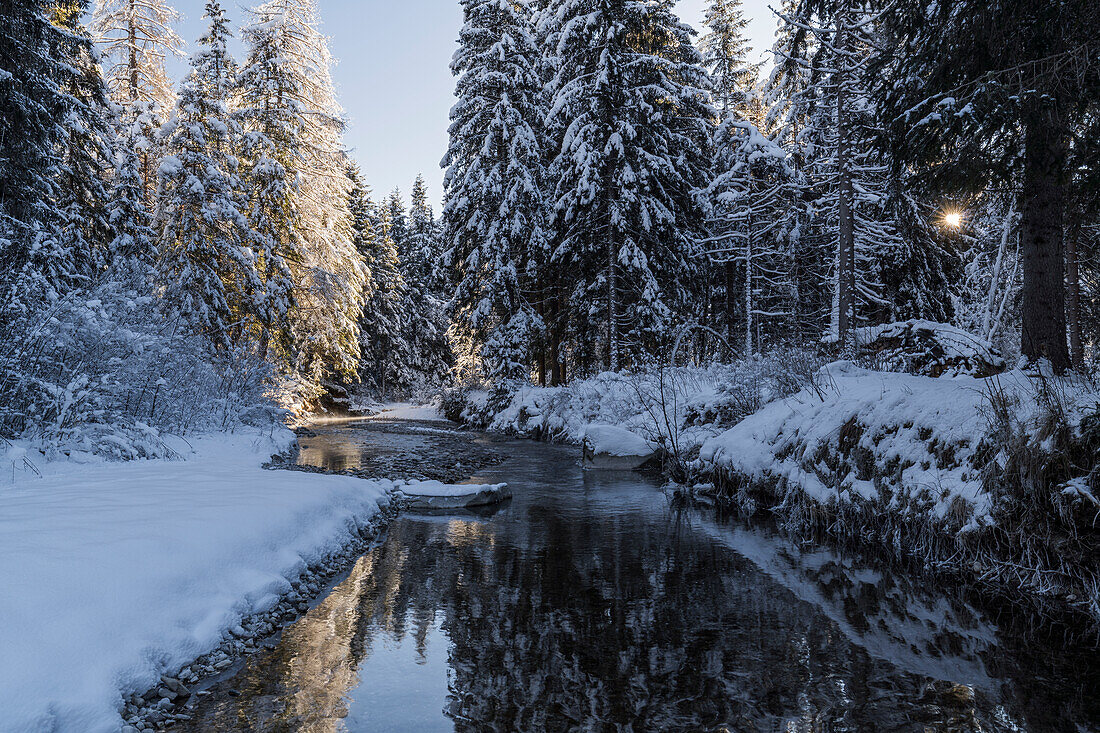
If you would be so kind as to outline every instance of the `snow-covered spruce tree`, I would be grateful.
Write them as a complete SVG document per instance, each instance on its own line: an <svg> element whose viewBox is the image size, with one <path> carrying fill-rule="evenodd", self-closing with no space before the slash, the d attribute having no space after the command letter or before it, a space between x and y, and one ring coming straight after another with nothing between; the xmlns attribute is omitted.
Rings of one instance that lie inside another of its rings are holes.
<svg viewBox="0 0 1100 733"><path fill-rule="evenodd" d="M426 184L422 175L418 175L413 184L407 223L408 229L403 241L403 251L399 252L399 256L406 264L406 268L412 277L435 293L439 292L443 283L443 273L441 265L442 248L440 242L440 234L429 198Z"/></svg>
<svg viewBox="0 0 1100 733"><path fill-rule="evenodd" d="M548 175L560 150L563 131L547 119L554 100L554 83L560 67L559 43L561 27L557 13L559 0L533 0L533 34L539 50L538 71L543 87L539 99L539 105L544 111L541 142L543 180L540 186L546 207L546 242L541 254L532 250L532 255L539 255L530 265L533 292L529 297L535 306L543 325L543 337L537 357L538 380L540 384L562 385L567 381L567 366L572 359L568 342L569 318L569 282L559 268L550 266L551 257L564 234L550 225L554 199L554 186Z"/></svg>
<svg viewBox="0 0 1100 733"><path fill-rule="evenodd" d="M399 256L404 266L408 261L402 256L406 249L408 241L408 213L400 189L395 187L386 197L382 204L385 213L384 224L387 234L395 244L398 249Z"/></svg>
<svg viewBox="0 0 1100 733"><path fill-rule="evenodd" d="M881 127L867 88L867 63L872 45L873 17L864 3L852 1L837 3L827 15L816 14L804 3L797 3L793 14L781 14L781 22L793 29L784 35L787 47L778 49L779 63L789 68L782 78L784 99L777 99L774 86L771 100L785 110L783 125L800 145L800 166L808 184L807 198L812 200L811 219L801 237L806 244L818 243L822 248L819 256L828 264L831 298L827 308L826 340L845 350L853 348L854 327L889 310L889 303L883 296L879 265L902 245L887 199L890 187L890 164L872 145Z"/></svg>
<svg viewBox="0 0 1100 733"><path fill-rule="evenodd" d="M137 151L116 144L115 156L116 164L112 190L107 210L113 238L108 247L111 259L116 262L123 261L151 266L156 258L156 241L149 212L145 205L140 156Z"/></svg>
<svg viewBox="0 0 1100 733"><path fill-rule="evenodd" d="M165 126L166 154L160 168L161 182L155 223L159 238L158 270L166 307L182 318L184 328L204 335L220 350L240 341L255 310L252 306L257 287L248 220L243 214L235 151L240 138L227 106L235 69L226 48L229 33L224 13L217 0L210 0L205 7L210 29L200 42L201 50L192 57L192 70L182 84L172 120Z"/></svg>
<svg viewBox="0 0 1100 733"><path fill-rule="evenodd" d="M383 227L378 208L370 199L370 193L356 164L348 163L348 176L352 183L349 193L349 210L351 214L355 245L371 275L369 283L365 288L363 313L360 322L360 344L361 356L358 376L363 386L369 393L382 399L405 393L416 380L410 366L414 360L413 349L405 337L408 332L406 306L408 294L400 269L396 246Z"/></svg>
<svg viewBox="0 0 1100 733"><path fill-rule="evenodd" d="M527 4L484 0L463 0L465 22L451 69L458 78L456 93L458 101L451 111L450 146L442 164L446 167L444 217L448 258L458 281L450 304L453 340L473 363L458 363L460 371L484 376L492 382L529 377L535 348L544 327L531 300L538 262L546 260L545 206L542 195L543 157L539 137L545 112L541 103L542 83L539 74L539 50L532 35L531 9Z"/></svg>
<svg viewBox="0 0 1100 733"><path fill-rule="evenodd" d="M706 9L704 22L706 30L699 43L704 65L710 75L712 92L719 115L718 125L713 128L714 174L720 176L730 171L735 164L742 144L739 123L748 121L760 107L755 88L759 66L748 63L750 49L743 35L748 22L744 19L741 0L713 0ZM738 276L732 250L718 253L710 253L705 261L704 290L700 305L700 322L714 326L724 325L728 344L734 344L739 321L737 304L745 299L738 297L738 291L744 284L744 278ZM719 190L728 188L728 175L725 184L714 181L711 187L711 204ZM720 235L724 233L708 226L708 235ZM721 219L728 211L712 213Z"/></svg>
<svg viewBox="0 0 1100 733"><path fill-rule="evenodd" d="M379 208L380 223L384 236L394 243L399 256L399 272L405 288L402 342L408 346L410 355L406 370L397 381L392 383L394 394L412 397L443 383L450 369L452 357L447 337L444 304L432 286L431 280L440 280L433 275L436 270L427 268L426 264L403 258L402 253L409 253L411 234L409 213L406 209L399 190L394 189ZM418 219L430 218L430 213L420 212ZM423 276L429 281L420 281Z"/></svg>
<svg viewBox="0 0 1100 733"><path fill-rule="evenodd" d="M162 153L158 140L158 130L170 115L175 105L175 94L165 66L167 56L182 54L183 41L173 28L180 20L180 14L165 0L95 0L92 28L102 52L105 77L113 100L124 109L118 125L126 147L139 151L146 201L151 212L158 182L157 169Z"/></svg>
<svg viewBox="0 0 1100 733"><path fill-rule="evenodd" d="M745 30L748 24L743 13L742 0L711 0L705 12L704 24L707 30L698 41L703 58L703 64L711 78L712 92L716 106L724 117L732 113L744 118L748 117L750 104L753 98L759 72L759 64L753 64L748 61L751 50L745 38Z"/></svg>
<svg viewBox="0 0 1100 733"><path fill-rule="evenodd" d="M79 280L69 284L87 289L108 264L107 245L113 237L107 211L109 196L109 181L113 166L113 134L110 126L111 110L92 40L81 20L85 10L84 3L70 1L56 4L52 11L52 22L64 31L53 51L54 58L64 61L58 81L68 96L66 108L59 120L63 133L59 139L58 158L60 185L56 207L62 216L61 227L57 235L72 255L71 259Z"/></svg>
<svg viewBox="0 0 1100 733"><path fill-rule="evenodd" d="M295 306L289 312L291 359L284 367L293 381L286 401L301 405L310 402L322 393L325 380L354 378L359 362L359 321L363 305L363 289L368 273L354 245L348 202L349 184L342 141L344 122L335 95L330 73L332 62L325 37L320 33L314 0L272 0L250 11L253 20L241 31L248 57L238 76L238 109L236 115L246 134L249 163L246 175L251 196L255 196L256 180L283 180L271 190L281 201L274 211L267 241L288 264L293 278Z"/></svg>
<svg viewBox="0 0 1100 733"><path fill-rule="evenodd" d="M1065 214L1073 179L1072 148L1095 116L1100 97L1100 76L1095 67L1095 29L1100 26L1100 4L1083 0L1055 3L1033 0L1012 3L969 0L932 5L916 0L905 0L893 5L883 19L891 43L883 43L878 57L882 83L876 86L890 125L885 133L899 162L914 167L925 190L938 194L965 195L992 187L1020 187L1022 286L1021 352L1031 360L1048 359L1059 372L1070 366L1065 305Z"/></svg>
<svg viewBox="0 0 1100 733"><path fill-rule="evenodd" d="M704 181L708 136L714 114L706 88L709 83L689 30L674 14L672 0L560 0L556 8L559 65L549 122L561 144L549 177L556 183L554 211L555 249L551 266L561 268L569 282L569 312L578 363L584 372L595 364L601 331L604 366L613 369L657 351L662 336L669 333L690 300L700 214L691 193Z"/></svg>
<svg viewBox="0 0 1100 733"><path fill-rule="evenodd" d="M720 172L706 191L711 202L708 229L712 234L707 240L708 255L725 266L728 273L735 268L740 272L741 330L744 353L747 357L762 348L765 334L788 339L791 333L790 322L797 297L797 285L792 276L798 225L796 199L799 181L787 163L788 153L747 120L741 121L730 116L722 124L716 142ZM732 347L736 306L732 301L733 283L727 274L726 295L727 332Z"/></svg>
<svg viewBox="0 0 1100 733"><path fill-rule="evenodd" d="M103 208L106 200L105 183L110 166L110 139L106 124L107 109L90 39L78 24L84 5L30 2L0 7L0 159L0 332L11 345L21 343L17 322L29 327L34 316L77 288L86 288L100 269L109 234Z"/></svg>

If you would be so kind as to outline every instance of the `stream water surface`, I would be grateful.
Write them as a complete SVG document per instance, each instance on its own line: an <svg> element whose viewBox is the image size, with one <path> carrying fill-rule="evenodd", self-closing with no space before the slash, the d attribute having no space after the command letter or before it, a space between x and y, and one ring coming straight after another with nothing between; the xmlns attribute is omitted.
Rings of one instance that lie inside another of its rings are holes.
<svg viewBox="0 0 1100 733"><path fill-rule="evenodd" d="M655 481L634 473L581 471L576 449L458 431L447 424L371 420L319 425L302 441L301 462L331 470L389 468L427 477L468 464L476 482L509 482L515 498L490 514L404 515L394 521L381 541L299 621L211 689L187 725L194 730L328 731L951 731L1100 731L1100 666L1095 648L1016 610L977 608L958 589L943 589L814 545L801 546L769 529L718 517L713 509L677 507Z"/></svg>

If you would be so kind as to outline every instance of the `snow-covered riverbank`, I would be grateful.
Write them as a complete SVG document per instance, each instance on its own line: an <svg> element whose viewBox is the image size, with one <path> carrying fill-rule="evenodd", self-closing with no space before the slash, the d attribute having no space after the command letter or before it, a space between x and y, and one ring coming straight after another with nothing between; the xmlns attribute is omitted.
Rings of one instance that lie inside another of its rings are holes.
<svg viewBox="0 0 1100 733"><path fill-rule="evenodd" d="M1095 516L1100 508L1100 401L1094 385L1080 378L1054 379L1013 371L983 380L969 376L927 376L869 369L847 362L831 363L812 373L787 368L775 358L758 359L727 366L654 370L637 374L604 374L559 388L522 387L508 394L471 392L448 401L448 414L490 429L578 443L590 424L612 424L629 430L669 456L672 472L699 492L712 495L747 512L767 511L791 530L849 539L1002 589L1024 590L1062 603L1100 620L1100 570L1091 559L1098 540Z"/></svg>
<svg viewBox="0 0 1100 733"><path fill-rule="evenodd" d="M390 481L264 470L260 465L293 442L293 433L281 428L266 435L215 435L173 445L187 460L81 464L56 462L40 466L42 478L21 472L0 477L0 620L0 731L118 731L124 698L159 686L162 678L231 639L243 620L274 608L286 594L294 594L304 573L360 540L389 502Z"/></svg>

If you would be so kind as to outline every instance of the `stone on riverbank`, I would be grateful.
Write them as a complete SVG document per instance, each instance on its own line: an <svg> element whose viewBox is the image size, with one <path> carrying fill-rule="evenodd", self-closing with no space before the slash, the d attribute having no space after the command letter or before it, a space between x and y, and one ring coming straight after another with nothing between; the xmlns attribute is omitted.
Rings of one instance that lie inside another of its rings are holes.
<svg viewBox="0 0 1100 733"><path fill-rule="evenodd" d="M511 498L511 492L506 484L445 484L439 481L415 481L400 486L398 490L408 501L407 507L414 511L423 511L470 508L495 504Z"/></svg>

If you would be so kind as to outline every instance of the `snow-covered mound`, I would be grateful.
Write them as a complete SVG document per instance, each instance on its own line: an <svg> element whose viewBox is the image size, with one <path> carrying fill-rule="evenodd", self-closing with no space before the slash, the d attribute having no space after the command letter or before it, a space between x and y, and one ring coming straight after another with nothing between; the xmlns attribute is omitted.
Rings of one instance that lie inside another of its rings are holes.
<svg viewBox="0 0 1100 733"><path fill-rule="evenodd" d="M654 449L645 439L625 429L613 425L591 424L584 427L582 434L582 442L586 449L595 455L604 455L620 457L653 455Z"/></svg>
<svg viewBox="0 0 1100 733"><path fill-rule="evenodd" d="M591 424L584 427L582 434L583 460L585 466L591 468L626 469L636 468L654 456L655 450L647 440L628 430L613 425Z"/></svg>
<svg viewBox="0 0 1100 733"><path fill-rule="evenodd" d="M119 710L124 693L145 691L196 657L216 647L226 631L247 616L265 611L290 589L303 570L344 547L387 501L392 482L261 469L261 463L294 439L290 431L280 430L278 438L222 434L195 441L190 460L81 465L58 463L41 466L42 479L21 471L13 485L10 464L0 476L0 691L0 731L49 731L89 733L120 730ZM176 450L188 452L182 440Z"/></svg>
<svg viewBox="0 0 1100 733"><path fill-rule="evenodd" d="M416 510L430 510L468 508L496 504L511 497L511 493L506 483L492 484L447 484L434 480L427 481L412 481L398 486L398 490L409 500L409 508Z"/></svg>
<svg viewBox="0 0 1100 733"><path fill-rule="evenodd" d="M1007 367L1006 361L991 343L951 325L925 320L905 321L857 329L856 336L860 354L864 359L872 358L881 369L934 377L970 376L981 378L1003 373Z"/></svg>

